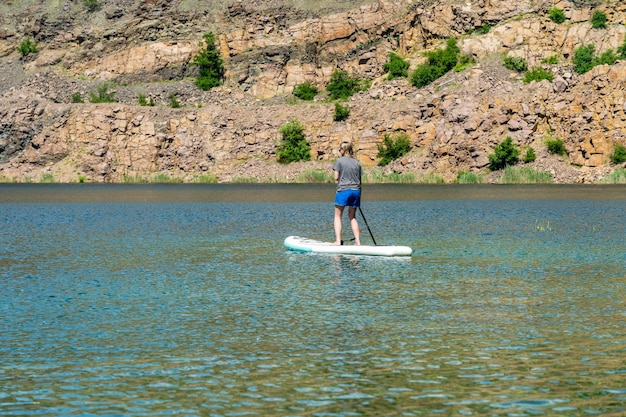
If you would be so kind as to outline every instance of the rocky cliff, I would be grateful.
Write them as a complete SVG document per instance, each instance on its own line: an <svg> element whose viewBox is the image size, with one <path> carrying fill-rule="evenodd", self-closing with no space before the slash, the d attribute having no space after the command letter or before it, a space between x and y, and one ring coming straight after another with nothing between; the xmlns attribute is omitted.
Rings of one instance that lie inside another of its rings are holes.
<svg viewBox="0 0 626 417"><path fill-rule="evenodd" d="M104 2L99 10L89 11L84 1L42 1L4 1L0 7L0 177L7 181L72 181L115 182L158 176L190 181L212 176L223 182L246 176L269 180L289 180L300 171L315 168L328 169L338 143L345 139L355 142L360 160L368 168L376 165L377 146L388 132L402 131L409 135L414 151L384 169L388 172L412 172L419 176L436 175L452 182L460 171L487 173L488 154L509 135L520 148L532 147L538 156L532 167L552 172L556 182L597 182L614 169L608 159L616 144L626 144L626 62L600 66L581 76L572 71L571 59L575 48L593 43L597 54L621 46L625 38L626 3L614 2L591 6L581 2L475 0L471 1L293 1L199 2L191 0L116 0ZM387 81L382 70L390 50L410 60L412 69L425 60L423 52L441 46L448 37L455 37L464 54L471 55L477 63L462 72L451 72L426 88L416 89L406 79ZM322 89L336 68L371 81L371 87L349 100L350 117L344 122L333 122L334 105L321 94L315 102L296 101L290 93L295 85L308 81ZM227 70L225 85L204 93L193 84L196 69L190 64L204 33L215 32ZM312 163L281 166L274 161L279 128L292 117L302 121L312 150ZM555 74L554 81L523 83L520 75L502 67L502 56L523 57L530 66L541 65ZM118 102L93 105L86 98L106 81ZM547 136L563 139L568 156L549 156L544 141ZM608 18L607 28L593 29L589 21L593 10L602 10ZM38 52L22 57L16 49L27 37L38 42ZM547 17L551 7L564 9L568 21L557 25ZM138 105L139 94L155 101L153 108ZM182 105L179 109L169 107L171 95ZM547 57L558 57L558 64L541 64ZM84 98L85 103L73 103L72 96ZM487 26L491 28L487 33L475 30ZM497 181L497 172L487 176Z"/></svg>

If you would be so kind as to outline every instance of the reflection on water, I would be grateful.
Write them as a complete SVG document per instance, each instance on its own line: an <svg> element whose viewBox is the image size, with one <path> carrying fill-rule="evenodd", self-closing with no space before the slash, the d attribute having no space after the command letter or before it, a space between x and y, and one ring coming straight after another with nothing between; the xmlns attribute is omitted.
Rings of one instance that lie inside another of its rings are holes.
<svg viewBox="0 0 626 417"><path fill-rule="evenodd" d="M323 186L132 186L66 186L0 187L0 415L151 415L165 414L211 416L494 415L626 415L625 271L624 214L625 187L370 187L364 209L378 243L408 245L415 249L414 257L401 259L294 254L281 247L285 235L294 234L331 239L333 187Z"/></svg>

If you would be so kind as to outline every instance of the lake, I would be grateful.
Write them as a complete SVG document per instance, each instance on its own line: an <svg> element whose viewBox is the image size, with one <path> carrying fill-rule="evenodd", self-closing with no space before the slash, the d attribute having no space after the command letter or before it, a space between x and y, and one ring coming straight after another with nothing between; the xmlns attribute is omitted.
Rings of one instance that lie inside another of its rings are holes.
<svg viewBox="0 0 626 417"><path fill-rule="evenodd" d="M93 416L409 416L428 415L551 416L626 415L626 186L364 185L362 209L377 243L412 246L413 256L405 258L361 257L296 253L285 250L282 239L293 234L331 241L333 185L183 185L1 184L0 193L0 415ZM372 242L361 218L363 244ZM344 218L344 239L351 237Z"/></svg>

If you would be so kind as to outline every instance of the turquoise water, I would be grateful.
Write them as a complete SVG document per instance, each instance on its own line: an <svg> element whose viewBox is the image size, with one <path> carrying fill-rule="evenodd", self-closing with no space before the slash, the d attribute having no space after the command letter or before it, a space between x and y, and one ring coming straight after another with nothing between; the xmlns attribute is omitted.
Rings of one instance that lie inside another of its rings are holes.
<svg viewBox="0 0 626 417"><path fill-rule="evenodd" d="M393 416L438 415L549 416L626 415L626 266L625 219L626 188L557 186L369 186L365 188L363 210L378 244L410 245L415 253L408 259L336 256L286 252L281 241L289 234L332 240L332 186L201 185L193 186L0 185L0 415L95 416L183 415L188 416ZM364 244L370 235L361 221Z"/></svg>

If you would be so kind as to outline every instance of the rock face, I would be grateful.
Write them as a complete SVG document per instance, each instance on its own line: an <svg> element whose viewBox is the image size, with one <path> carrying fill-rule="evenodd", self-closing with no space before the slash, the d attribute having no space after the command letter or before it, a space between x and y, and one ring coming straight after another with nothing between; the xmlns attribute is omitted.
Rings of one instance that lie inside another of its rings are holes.
<svg viewBox="0 0 626 417"><path fill-rule="evenodd" d="M192 182L208 174L226 182L237 176L289 179L294 169L274 163L280 127L293 117L304 124L314 163L294 165L300 170L330 166L338 143L349 139L356 144L359 159L367 168L376 165L378 148L385 134L401 131L408 135L415 150L384 169L421 175L436 174L452 182L461 171L485 172L492 149L509 135L519 148L533 147L538 157L533 167L551 171L557 182L596 182L613 169L608 160L616 144L626 144L626 62L599 66L581 76L572 71L571 59L576 48L593 43L597 54L620 47L625 40L626 5L617 1L598 6L608 16L608 28L594 30L589 23L592 10L569 2L537 1L391 1L331 2L335 8L295 7L287 1L221 3L155 0L140 2L117 0L104 3L100 11L88 12L83 5L68 1L56 9L36 1L5 2L0 8L0 178L11 181L38 181L47 176L59 181L115 182L161 175ZM451 72L426 88L417 89L404 80L387 81L382 68L392 50L410 60L412 69L425 60L423 51L442 46L441 38L456 37L464 54L471 55L477 64L461 72ZM371 88L350 98L350 116L345 122L333 122L334 103L324 100L324 93L314 102L299 102L290 94L294 86L307 81L323 89L335 68L371 81ZM190 63L205 32L218 34L220 50L227 69L225 85L204 93L193 85L195 69ZM530 66L541 66L554 73L554 81L523 83L520 75L502 67L502 54L524 58ZM87 97L108 81L117 103L92 104ZM544 143L547 136L563 139L568 157L549 156ZM21 58L16 46L29 37L38 42L38 52ZM557 25L547 18L550 7L563 8L569 21ZM139 106L138 95L154 100L155 107ZM487 34L470 34L488 23L492 28ZM545 58L557 56L559 64L541 64ZM172 96L182 107L170 108ZM73 103L79 95L85 103Z"/></svg>

